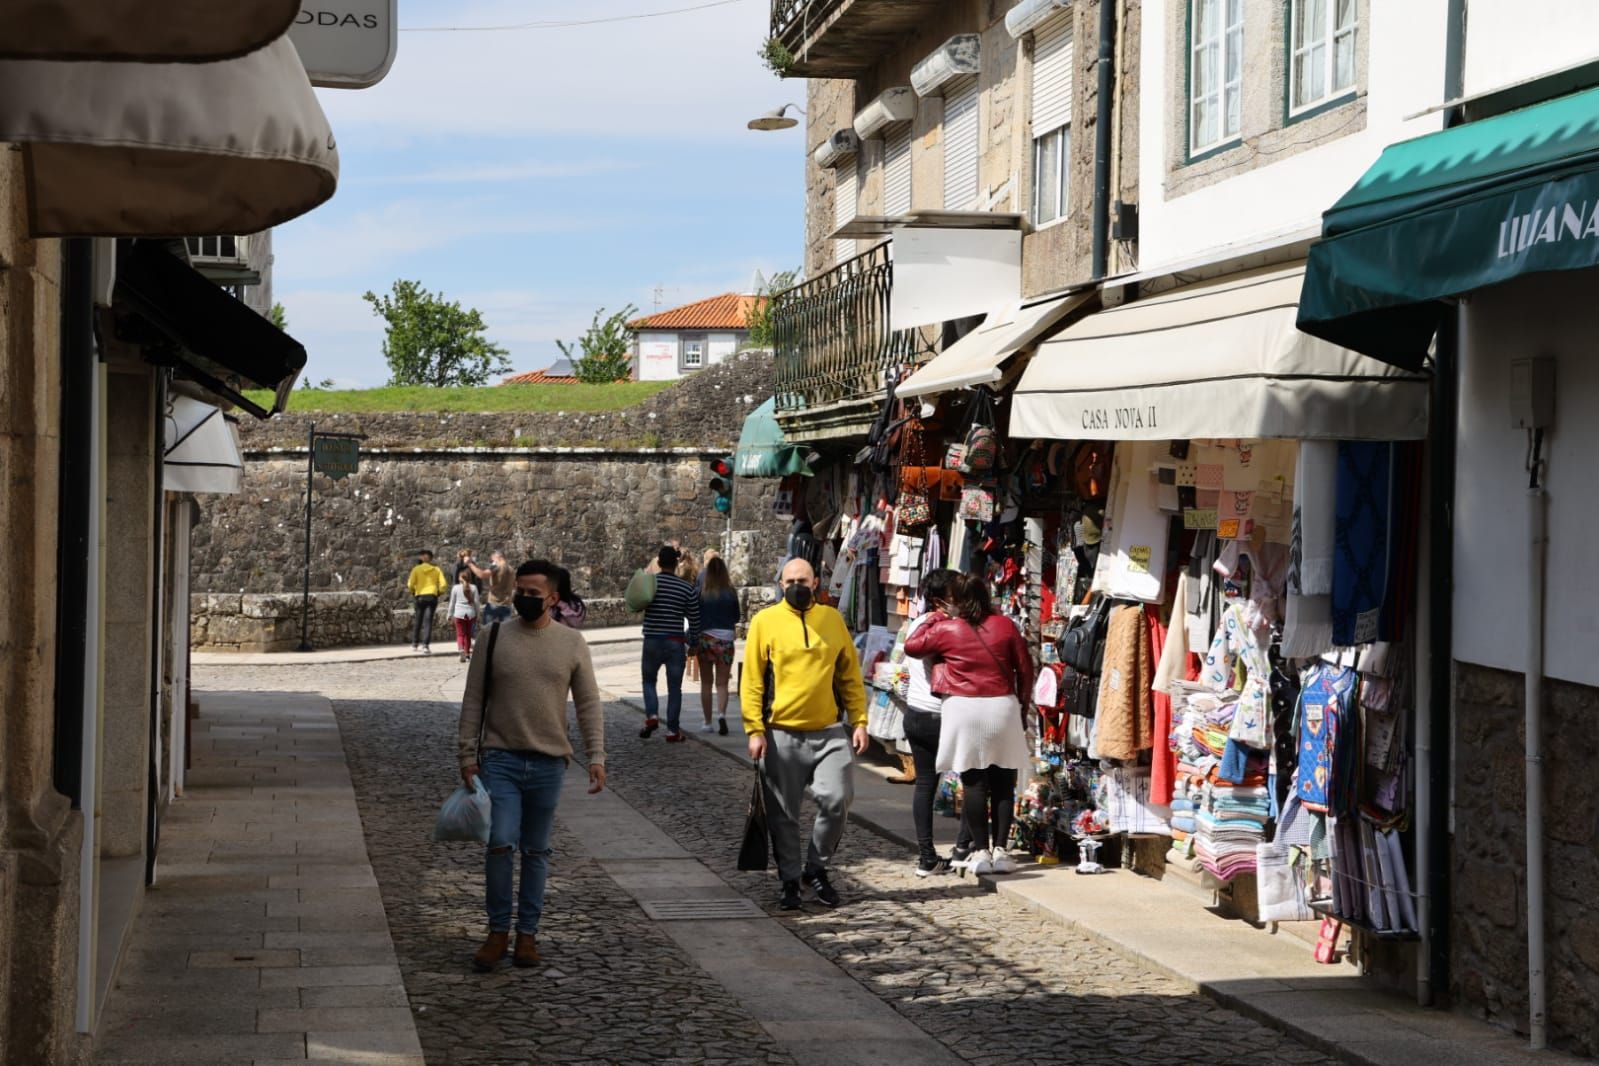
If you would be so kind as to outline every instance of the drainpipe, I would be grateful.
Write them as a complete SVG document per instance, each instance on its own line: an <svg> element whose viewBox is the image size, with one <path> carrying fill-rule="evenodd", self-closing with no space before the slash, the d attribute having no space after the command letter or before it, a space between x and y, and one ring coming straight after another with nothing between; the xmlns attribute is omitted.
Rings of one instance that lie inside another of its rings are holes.
<svg viewBox="0 0 1599 1066"><path fill-rule="evenodd" d="M1546 499L1541 477L1544 463L1541 456L1543 431L1534 429L1528 495L1528 609L1527 618L1528 648L1524 684L1526 746L1525 751L1526 864L1529 1028L1531 1050L1543 1050L1547 1045L1547 1012L1546 1008L1544 874L1545 868L1543 759L1542 754L1542 716L1545 630L1544 619L1546 528Z"/></svg>
<svg viewBox="0 0 1599 1066"><path fill-rule="evenodd" d="M1450 877L1452 820L1453 682L1453 514L1457 451L1457 402L1463 308L1457 304L1445 315L1437 334L1431 396L1431 437L1428 450L1429 514L1428 520L1427 697L1424 720L1418 720L1418 734L1425 738L1425 750L1418 743L1417 879L1422 888L1420 919L1424 958L1418 979L1418 997L1426 1004L1435 1004L1447 997L1451 976L1450 933L1452 906ZM1463 63L1467 0L1447 0L1443 100L1460 99L1464 92ZM1445 112L1444 128L1456 126L1465 118L1458 106Z"/></svg>
<svg viewBox="0 0 1599 1066"><path fill-rule="evenodd" d="M1092 232L1092 276L1095 281L1103 279L1108 272L1110 189L1114 76L1114 52L1116 23L1115 0L1100 0L1099 7L1096 116Z"/></svg>

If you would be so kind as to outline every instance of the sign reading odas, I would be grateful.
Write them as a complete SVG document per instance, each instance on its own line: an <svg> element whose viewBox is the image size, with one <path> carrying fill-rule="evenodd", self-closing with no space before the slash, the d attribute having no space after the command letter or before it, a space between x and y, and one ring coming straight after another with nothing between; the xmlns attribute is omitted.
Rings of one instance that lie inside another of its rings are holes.
<svg viewBox="0 0 1599 1066"><path fill-rule="evenodd" d="M397 0L305 0L289 32L312 83L320 87L367 88L380 82L392 66L397 46Z"/></svg>

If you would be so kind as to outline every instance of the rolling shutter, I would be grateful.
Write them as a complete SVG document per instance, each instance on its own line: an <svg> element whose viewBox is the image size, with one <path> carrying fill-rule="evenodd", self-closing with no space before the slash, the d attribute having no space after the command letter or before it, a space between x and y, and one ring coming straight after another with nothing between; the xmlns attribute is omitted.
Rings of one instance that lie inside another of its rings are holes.
<svg viewBox="0 0 1599 1066"><path fill-rule="evenodd" d="M858 177L858 156L839 164L834 170L835 177L834 228L841 227L855 218L857 211ZM835 262L841 262L854 256L854 240L835 240Z"/></svg>
<svg viewBox="0 0 1599 1066"><path fill-rule="evenodd" d="M1035 31L1032 91L1032 134L1035 138L1072 121L1074 54L1071 15L1069 11L1051 19Z"/></svg>
<svg viewBox="0 0 1599 1066"><path fill-rule="evenodd" d="M951 85L945 96L944 129L944 209L949 210L969 210L975 208L978 195L979 99L977 78L965 78Z"/></svg>
<svg viewBox="0 0 1599 1066"><path fill-rule="evenodd" d="M884 190L884 214L892 216L907 214L911 208L911 125L906 123L889 132L885 139Z"/></svg>

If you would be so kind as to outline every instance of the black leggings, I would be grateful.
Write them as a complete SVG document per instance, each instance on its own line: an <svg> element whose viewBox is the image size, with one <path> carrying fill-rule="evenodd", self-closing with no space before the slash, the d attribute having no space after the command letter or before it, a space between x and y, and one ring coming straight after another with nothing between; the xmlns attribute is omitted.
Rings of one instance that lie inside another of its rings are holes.
<svg viewBox="0 0 1599 1066"><path fill-rule="evenodd" d="M430 645L437 604L437 597L417 597L414 606L412 645Z"/></svg>
<svg viewBox="0 0 1599 1066"><path fill-rule="evenodd" d="M915 770L913 805L913 824L918 843L919 857L924 867L931 867L938 857L933 838L933 807L941 775L935 767L941 732L941 715L908 708L903 711L903 723ZM956 851L963 853L971 850L970 835L963 821L957 836Z"/></svg>
<svg viewBox="0 0 1599 1066"><path fill-rule="evenodd" d="M964 835L969 836L973 850L986 850L991 847L1004 848L1008 843L1013 817L1018 771L991 765L984 769L962 771Z"/></svg>

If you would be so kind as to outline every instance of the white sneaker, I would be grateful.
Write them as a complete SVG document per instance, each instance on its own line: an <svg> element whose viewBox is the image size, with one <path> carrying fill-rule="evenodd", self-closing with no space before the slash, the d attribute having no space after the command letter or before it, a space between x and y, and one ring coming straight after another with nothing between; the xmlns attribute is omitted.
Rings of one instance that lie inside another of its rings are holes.
<svg viewBox="0 0 1599 1066"><path fill-rule="evenodd" d="M994 873L991 853L985 849L971 852L966 859L954 865L964 874L980 875Z"/></svg>
<svg viewBox="0 0 1599 1066"><path fill-rule="evenodd" d="M990 849L991 872L998 874L1007 874L1015 872L1018 868L1017 864L1010 858L1004 849Z"/></svg>
<svg viewBox="0 0 1599 1066"><path fill-rule="evenodd" d="M699 730L702 733L708 734L715 732L715 725L712 723L703 723Z"/></svg>

